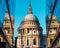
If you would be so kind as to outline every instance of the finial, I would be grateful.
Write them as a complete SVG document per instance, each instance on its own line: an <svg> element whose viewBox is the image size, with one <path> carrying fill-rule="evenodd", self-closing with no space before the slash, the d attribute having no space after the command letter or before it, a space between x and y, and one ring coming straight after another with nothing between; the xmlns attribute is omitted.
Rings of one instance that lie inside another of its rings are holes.
<svg viewBox="0 0 60 48"><path fill-rule="evenodd" d="M31 6L31 0L29 2L29 6Z"/></svg>
<svg viewBox="0 0 60 48"><path fill-rule="evenodd" d="M6 13L8 13L8 9L6 9Z"/></svg>
<svg viewBox="0 0 60 48"><path fill-rule="evenodd" d="M53 9L53 7L52 0L51 0L51 4L49 8L50 8L50 13Z"/></svg>
<svg viewBox="0 0 60 48"><path fill-rule="evenodd" d="M31 1L29 2L28 13L31 14L32 12Z"/></svg>

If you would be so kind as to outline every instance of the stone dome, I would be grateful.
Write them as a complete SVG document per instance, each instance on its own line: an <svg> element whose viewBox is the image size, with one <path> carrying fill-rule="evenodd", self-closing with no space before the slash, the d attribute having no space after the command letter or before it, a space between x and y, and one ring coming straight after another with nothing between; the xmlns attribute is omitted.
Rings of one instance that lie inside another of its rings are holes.
<svg viewBox="0 0 60 48"><path fill-rule="evenodd" d="M50 21L51 19L51 14L49 14L46 18L46 22ZM53 14L52 19L53 20L57 20L58 22L59 23L60 23L57 17Z"/></svg>
<svg viewBox="0 0 60 48"><path fill-rule="evenodd" d="M39 24L39 22L38 18L32 13L32 9L30 4L28 8L28 13L23 19L21 23L24 22L30 21L34 21Z"/></svg>
<svg viewBox="0 0 60 48"><path fill-rule="evenodd" d="M23 21L35 21L39 22L37 17L35 15L31 14L27 14L24 18Z"/></svg>
<svg viewBox="0 0 60 48"><path fill-rule="evenodd" d="M51 19L51 14L50 14L46 17L46 21L50 21ZM56 20L56 17L53 13L52 20Z"/></svg>
<svg viewBox="0 0 60 48"><path fill-rule="evenodd" d="M52 19L56 19L56 16L54 15L53 14ZM49 14L48 18L50 21L51 15L51 14Z"/></svg>
<svg viewBox="0 0 60 48"><path fill-rule="evenodd" d="M6 11L5 18L5 19L9 20L9 16L8 11ZM11 20L14 21L14 18L11 14Z"/></svg>
<svg viewBox="0 0 60 48"><path fill-rule="evenodd" d="M32 12L32 8L30 4L28 8L28 13L27 14L23 19L18 29L18 30L24 28L36 28L39 29L37 28L41 29L41 27L38 19Z"/></svg>

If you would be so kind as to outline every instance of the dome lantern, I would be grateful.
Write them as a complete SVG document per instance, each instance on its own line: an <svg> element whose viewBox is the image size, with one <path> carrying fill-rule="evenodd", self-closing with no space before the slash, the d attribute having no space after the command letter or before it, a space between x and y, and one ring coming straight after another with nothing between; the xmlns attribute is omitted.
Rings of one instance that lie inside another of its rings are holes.
<svg viewBox="0 0 60 48"><path fill-rule="evenodd" d="M28 8L28 14L31 14L32 12L32 10L31 1Z"/></svg>

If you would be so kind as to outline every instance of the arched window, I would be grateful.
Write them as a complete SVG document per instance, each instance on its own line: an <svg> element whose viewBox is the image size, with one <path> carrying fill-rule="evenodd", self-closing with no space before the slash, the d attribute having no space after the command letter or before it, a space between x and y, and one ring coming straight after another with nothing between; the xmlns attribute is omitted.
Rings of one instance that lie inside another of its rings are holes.
<svg viewBox="0 0 60 48"><path fill-rule="evenodd" d="M53 39L50 39L50 45L52 43Z"/></svg>
<svg viewBox="0 0 60 48"><path fill-rule="evenodd" d="M27 45L29 45L29 39L27 39Z"/></svg>
<svg viewBox="0 0 60 48"><path fill-rule="evenodd" d="M1 39L0 37L0 41L1 43Z"/></svg>
<svg viewBox="0 0 60 48"><path fill-rule="evenodd" d="M22 34L24 34L24 29L22 29Z"/></svg>
<svg viewBox="0 0 60 48"><path fill-rule="evenodd" d="M36 45L36 39L34 39L33 42L34 45Z"/></svg>
<svg viewBox="0 0 60 48"><path fill-rule="evenodd" d="M27 33L29 33L29 27L27 30Z"/></svg>
<svg viewBox="0 0 60 48"><path fill-rule="evenodd" d="M10 33L9 28L10 27L5 27L5 32L9 34Z"/></svg>

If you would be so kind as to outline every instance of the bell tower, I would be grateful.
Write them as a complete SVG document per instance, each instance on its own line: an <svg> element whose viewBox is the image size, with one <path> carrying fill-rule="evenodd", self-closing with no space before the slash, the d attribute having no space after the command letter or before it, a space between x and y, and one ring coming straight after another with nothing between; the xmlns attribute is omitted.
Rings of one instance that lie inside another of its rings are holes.
<svg viewBox="0 0 60 48"><path fill-rule="evenodd" d="M12 27L13 27L12 29L11 26L9 15L8 10L6 10L6 12L3 25L4 31L4 32L6 35L6 37L11 46L12 46L12 44L13 38L12 40L13 36L13 32L15 31L11 31L14 29L14 20L13 16L11 16Z"/></svg>
<svg viewBox="0 0 60 48"><path fill-rule="evenodd" d="M49 48L51 45L55 37L55 34L57 33L57 30L59 28L59 23L56 17L54 14L52 15L52 20L51 20L51 14L50 14L46 17L46 30L47 30L47 48ZM52 12L53 9L53 6L51 2L50 10L51 10L50 13ZM50 24L50 21L51 21L51 24ZM49 27L49 24L50 24L50 27ZM52 2L52 1L51 1Z"/></svg>
<svg viewBox="0 0 60 48"><path fill-rule="evenodd" d="M59 24L57 18L56 20L56 16L53 15L50 27L49 28L50 16L52 15L49 15L47 19L48 19L46 22L47 35L47 47L49 48L55 37L55 33L56 34L59 27ZM49 30L49 31L48 32L48 30Z"/></svg>

